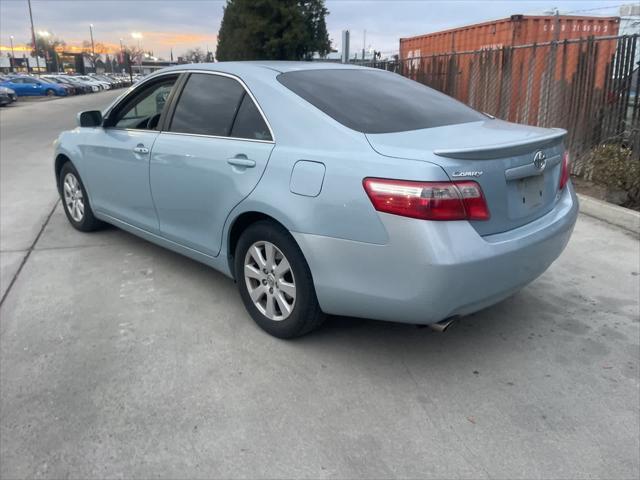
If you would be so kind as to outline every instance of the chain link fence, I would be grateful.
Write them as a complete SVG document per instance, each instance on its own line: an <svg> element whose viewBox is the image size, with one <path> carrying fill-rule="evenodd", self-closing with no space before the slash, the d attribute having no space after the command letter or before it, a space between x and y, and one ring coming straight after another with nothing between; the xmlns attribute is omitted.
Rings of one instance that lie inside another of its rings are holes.
<svg viewBox="0 0 640 480"><path fill-rule="evenodd" d="M574 160L574 174L584 174L585 161L595 147L604 143L614 143L631 150L634 161L640 161L640 105L637 93L640 85L638 75L639 35L609 37L594 37L486 50L437 54L394 61L366 62L362 65L393 71L443 92L479 110L505 120L537 126L565 128L568 132L566 143Z"/></svg>

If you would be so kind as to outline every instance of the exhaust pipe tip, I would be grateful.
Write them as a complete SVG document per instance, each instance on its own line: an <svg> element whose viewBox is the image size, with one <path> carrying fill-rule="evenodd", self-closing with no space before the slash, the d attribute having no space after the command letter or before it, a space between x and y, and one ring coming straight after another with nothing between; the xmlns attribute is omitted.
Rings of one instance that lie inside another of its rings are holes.
<svg viewBox="0 0 640 480"><path fill-rule="evenodd" d="M446 319L436 323L431 324L427 325L433 330L437 332L442 333L446 331L457 319L455 317L451 317L451 318Z"/></svg>

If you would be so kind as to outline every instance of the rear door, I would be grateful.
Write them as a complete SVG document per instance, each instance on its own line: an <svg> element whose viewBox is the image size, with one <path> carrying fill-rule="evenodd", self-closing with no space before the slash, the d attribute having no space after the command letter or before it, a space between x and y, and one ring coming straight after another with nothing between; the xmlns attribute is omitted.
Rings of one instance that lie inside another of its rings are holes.
<svg viewBox="0 0 640 480"><path fill-rule="evenodd" d="M233 77L213 72L190 73L180 94L176 95L172 111L153 147L150 168L150 181L153 198L159 218L161 236L208 255L216 256L220 250L224 223L230 211L253 190L265 168L274 145L271 131L255 100L241 82Z"/></svg>

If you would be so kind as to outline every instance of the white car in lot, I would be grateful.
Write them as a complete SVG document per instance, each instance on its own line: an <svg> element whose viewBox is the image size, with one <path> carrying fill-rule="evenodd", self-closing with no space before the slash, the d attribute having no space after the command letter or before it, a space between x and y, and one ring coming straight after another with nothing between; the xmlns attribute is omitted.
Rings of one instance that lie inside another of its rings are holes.
<svg viewBox="0 0 640 480"><path fill-rule="evenodd" d="M69 75L69 76L66 75L62 77L64 78L71 82L75 85L85 86L89 86L94 93L102 90L102 88L98 83L94 82L89 82L82 80L78 77Z"/></svg>
<svg viewBox="0 0 640 480"><path fill-rule="evenodd" d="M111 85L107 82L99 80L90 76L85 75L81 75L81 76L74 77L77 78L85 82L90 84L99 86L102 90L107 90L111 89Z"/></svg>

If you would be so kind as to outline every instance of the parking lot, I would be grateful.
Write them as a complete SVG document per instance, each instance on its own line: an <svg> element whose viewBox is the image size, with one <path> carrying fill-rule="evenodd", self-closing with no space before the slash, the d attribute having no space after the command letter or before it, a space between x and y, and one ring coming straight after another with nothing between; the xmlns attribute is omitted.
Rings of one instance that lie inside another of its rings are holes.
<svg viewBox="0 0 640 480"><path fill-rule="evenodd" d="M0 478L156 478L459 478L637 478L640 474L640 315L639 311L640 249L637 236L582 214L567 250L548 272L518 294L496 306L461 320L444 334L415 326L333 317L320 330L295 341L280 341L262 332L247 315L232 282L211 269L113 228L90 234L78 233L69 226L57 199L52 170L52 142L59 131L74 126L76 112L106 106L122 90L44 102L22 102L0 111L1 233L0 380Z"/></svg>

